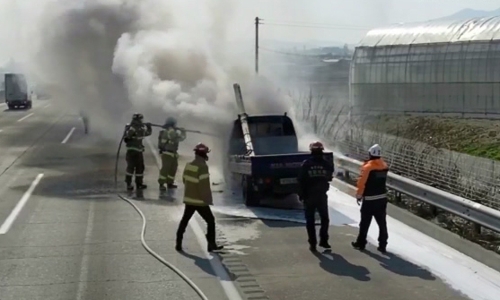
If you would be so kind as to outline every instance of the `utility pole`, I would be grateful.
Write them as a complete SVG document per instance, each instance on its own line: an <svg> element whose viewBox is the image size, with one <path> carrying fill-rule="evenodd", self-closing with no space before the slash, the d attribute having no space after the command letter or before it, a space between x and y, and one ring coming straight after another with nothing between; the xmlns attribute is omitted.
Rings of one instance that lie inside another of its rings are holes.
<svg viewBox="0 0 500 300"><path fill-rule="evenodd" d="M259 27L260 21L259 17L256 17L255 20L255 73L258 74L259 70Z"/></svg>

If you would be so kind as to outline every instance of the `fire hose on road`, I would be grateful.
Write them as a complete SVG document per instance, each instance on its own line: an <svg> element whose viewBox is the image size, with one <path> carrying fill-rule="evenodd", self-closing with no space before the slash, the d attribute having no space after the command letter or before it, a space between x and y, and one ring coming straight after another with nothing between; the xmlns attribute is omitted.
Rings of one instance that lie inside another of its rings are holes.
<svg viewBox="0 0 500 300"><path fill-rule="evenodd" d="M118 169L118 165L120 154L121 147L124 140L127 128L126 126L118 146L116 157L114 177L115 181L115 188L117 196L132 206L137 212L140 216L142 220L141 243L145 250L163 264L173 271L185 281L196 293L203 300L209 300L207 296L203 292L194 282L181 271L149 247L145 240L147 221L145 215L137 205L133 203L133 200L121 194L118 190L117 181ZM185 130L188 132L194 132L204 134L206 133ZM157 127L162 127L162 126L154 124L150 125Z"/></svg>

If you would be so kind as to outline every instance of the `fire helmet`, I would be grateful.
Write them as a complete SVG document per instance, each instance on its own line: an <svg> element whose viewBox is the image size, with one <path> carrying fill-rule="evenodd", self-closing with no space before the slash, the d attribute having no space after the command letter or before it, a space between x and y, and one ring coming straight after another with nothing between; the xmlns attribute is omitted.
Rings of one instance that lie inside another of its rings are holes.
<svg viewBox="0 0 500 300"><path fill-rule="evenodd" d="M198 143L193 150L194 151L198 153L202 153L206 154L210 152L211 150L206 145L202 143Z"/></svg>
<svg viewBox="0 0 500 300"><path fill-rule="evenodd" d="M324 148L323 144L319 141L316 141L312 143L309 146L309 150L312 151L323 151L324 149Z"/></svg>
<svg viewBox="0 0 500 300"><path fill-rule="evenodd" d="M381 157L381 148L378 144L374 144L376 145L371 146L368 151L370 156L375 157Z"/></svg>

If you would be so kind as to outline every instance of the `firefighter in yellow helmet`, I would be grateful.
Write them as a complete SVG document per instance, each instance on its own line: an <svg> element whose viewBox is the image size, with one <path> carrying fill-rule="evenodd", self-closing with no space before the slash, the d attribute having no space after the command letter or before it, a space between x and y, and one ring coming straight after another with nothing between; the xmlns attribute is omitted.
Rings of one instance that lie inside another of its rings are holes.
<svg viewBox="0 0 500 300"><path fill-rule="evenodd" d="M135 174L135 181L137 190L147 189L147 187L143 182L143 178L145 167L143 154L144 150L143 139L148 136L150 136L152 132L152 128L150 123L143 123L143 114L137 113L133 115L131 123L127 125L124 135L124 141L126 144L126 160L127 164L125 181L127 185L127 191L133 191L132 180Z"/></svg>
<svg viewBox="0 0 500 300"><path fill-rule="evenodd" d="M169 117L163 126L164 129L160 131L158 138L158 147L162 162L162 166L159 173L159 178L158 180L160 191L166 191L165 182L169 189L178 187L174 183L174 181L178 166L178 152L179 142L186 140L186 131L182 128L176 128L176 119Z"/></svg>
<svg viewBox="0 0 500 300"><path fill-rule="evenodd" d="M208 246L207 248L208 252L221 250L224 247L216 245L215 219L210 208L213 203L209 174L209 169L207 164L209 149L206 145L200 143L194 148L195 158L192 162L186 164L183 174L183 182L185 186L184 199L185 207L183 215L177 230L176 243L175 249L182 252L182 240L189 221L196 211L204 219L207 224L207 235L206 235Z"/></svg>

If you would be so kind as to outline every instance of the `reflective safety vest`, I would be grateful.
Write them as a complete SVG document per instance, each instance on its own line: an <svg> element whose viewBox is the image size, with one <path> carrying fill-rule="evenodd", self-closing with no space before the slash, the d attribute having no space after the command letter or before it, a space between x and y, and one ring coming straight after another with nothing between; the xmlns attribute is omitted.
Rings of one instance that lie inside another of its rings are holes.
<svg viewBox="0 0 500 300"><path fill-rule="evenodd" d="M125 135L126 150L142 152L144 151L143 139L148 136L153 132L144 126L130 126L126 132Z"/></svg>
<svg viewBox="0 0 500 300"><path fill-rule="evenodd" d="M181 133L179 134L175 128L169 127L169 129L161 130L158 137L158 148L163 151L167 151L175 154L178 150L179 142L186 140L186 134L184 130L180 128ZM169 153L162 153L165 154Z"/></svg>
<svg viewBox="0 0 500 300"><path fill-rule="evenodd" d="M388 171L388 167L384 160L380 158L376 159L372 159L365 162L361 168L360 176L357 183L357 190L356 194L363 196L364 201L387 199L387 194L386 183Z"/></svg>
<svg viewBox="0 0 500 300"><path fill-rule="evenodd" d="M188 205L206 206L213 204L210 182L208 166L204 158L198 156L191 162L186 164L183 174L183 182L185 186L184 199L184 203Z"/></svg>

